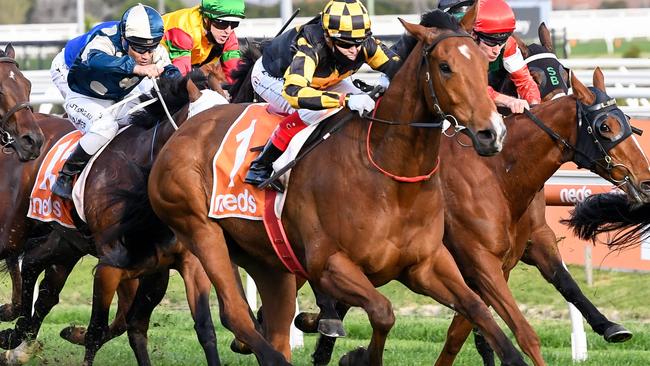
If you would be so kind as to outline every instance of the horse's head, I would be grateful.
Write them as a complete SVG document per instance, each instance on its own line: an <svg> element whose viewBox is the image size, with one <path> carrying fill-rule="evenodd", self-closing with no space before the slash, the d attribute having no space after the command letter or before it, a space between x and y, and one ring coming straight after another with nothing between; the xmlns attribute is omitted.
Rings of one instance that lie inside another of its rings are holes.
<svg viewBox="0 0 650 366"><path fill-rule="evenodd" d="M475 150L482 156L494 155L501 150L506 131L502 118L497 112L495 104L490 98L487 91L487 60L469 34L463 31L452 16L450 21L445 13L435 11L430 13L434 18L440 18L434 27L408 23L400 19L407 31L420 41L421 47L416 47L415 52L420 51L418 64L411 63L411 67L417 67L419 88L428 108L435 116L445 117L452 122L457 130L461 130L472 138ZM428 25L424 17L422 24Z"/></svg>
<svg viewBox="0 0 650 366"><path fill-rule="evenodd" d="M578 133L574 161L578 166L589 169L610 181L627 193L629 198L637 202L650 202L650 167L647 159L633 133L629 118L617 107L615 100L606 94L603 74L597 67L593 76L593 87L586 88L573 74L571 78L573 92L578 101Z"/></svg>
<svg viewBox="0 0 650 366"><path fill-rule="evenodd" d="M208 85L210 89L217 92L221 95L228 100L230 100L230 94L221 87L228 82L227 78L220 63L208 63L201 66L200 69L208 78Z"/></svg>
<svg viewBox="0 0 650 366"><path fill-rule="evenodd" d="M16 53L10 43L4 51L0 50L0 144L4 147L13 147L22 161L35 159L40 155L40 151L44 138L43 134L34 117L29 104L29 99L31 88L31 84L20 71L14 58Z"/></svg>
<svg viewBox="0 0 650 366"><path fill-rule="evenodd" d="M532 76L539 88L542 98L542 102L550 100L554 98L568 94L569 84L569 71L560 62L554 52L551 35L545 23L541 23L538 29L538 33L540 44L533 44L527 45L519 38L515 37L519 48Z"/></svg>

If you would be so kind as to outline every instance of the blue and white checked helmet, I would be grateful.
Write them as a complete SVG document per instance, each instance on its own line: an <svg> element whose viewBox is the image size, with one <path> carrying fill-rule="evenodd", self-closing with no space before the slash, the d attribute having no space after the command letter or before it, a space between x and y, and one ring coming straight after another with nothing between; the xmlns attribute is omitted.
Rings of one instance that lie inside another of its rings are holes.
<svg viewBox="0 0 650 366"><path fill-rule="evenodd" d="M144 47L151 47L160 43L164 33L164 25L161 15L153 8L142 4L138 4L126 10L121 19L120 28L123 36L128 43Z"/></svg>

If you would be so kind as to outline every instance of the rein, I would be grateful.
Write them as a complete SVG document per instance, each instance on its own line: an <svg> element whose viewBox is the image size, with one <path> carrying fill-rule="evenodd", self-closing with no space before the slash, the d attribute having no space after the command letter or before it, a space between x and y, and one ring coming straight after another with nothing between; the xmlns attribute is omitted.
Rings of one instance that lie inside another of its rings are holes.
<svg viewBox="0 0 650 366"><path fill-rule="evenodd" d="M0 146L7 147L15 143L15 139L10 132L5 129L7 124L9 120L14 114L23 109L31 109L30 101L23 101L25 102L20 102L15 105L4 115L2 117L0 121ZM10 63L14 64L19 69L19 64L13 58L4 56L0 58L0 63Z"/></svg>

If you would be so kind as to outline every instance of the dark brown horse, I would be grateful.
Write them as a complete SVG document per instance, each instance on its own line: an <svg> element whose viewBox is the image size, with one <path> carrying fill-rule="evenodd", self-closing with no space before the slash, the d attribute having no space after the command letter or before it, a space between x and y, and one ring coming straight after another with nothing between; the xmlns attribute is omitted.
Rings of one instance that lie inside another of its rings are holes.
<svg viewBox="0 0 650 366"><path fill-rule="evenodd" d="M81 224L81 231L66 229L59 225L47 226L43 230L56 229L47 238L26 249L23 265L23 304L31 304L35 281L41 272L46 271L32 317L31 307L22 307L22 316L14 329L1 332L0 341L5 348L16 347L24 338L35 337L45 316L58 301L58 295L70 271L83 255L92 254L101 258L96 274L101 285L109 287L114 283L120 285L120 299L116 318L109 331L101 322L107 322L107 313L114 291L104 291L96 286L92 321L87 335L79 334L77 329L68 329L61 333L70 339L85 343L87 347L86 363L91 363L97 349L106 341L128 329L131 345L140 364L150 364L146 347L146 333L151 312L160 301L166 290L170 267L177 269L186 281L189 305L196 322L196 330L210 364L219 364L215 336L208 304L210 284L197 259L182 246L167 240L156 242L154 238L147 238L140 247L130 250L92 234L99 228L102 232L115 223L115 214L120 214L125 202L112 195L116 188L128 189L132 171L123 168L135 162L142 164L150 163L173 130L169 123L159 123L164 112L158 103L146 108L144 112L134 118L137 124L119 135L96 161L87 180L85 214L88 224ZM181 83L160 85L171 110L178 110L188 99L188 92L177 88ZM67 126L51 132L50 143L72 129L72 125L64 120ZM199 93L197 88L188 82L189 93ZM176 121L182 121L184 116L182 111ZM104 267L117 267L107 271ZM149 128L153 122L157 128ZM142 276L139 286L137 279Z"/></svg>
<svg viewBox="0 0 650 366"><path fill-rule="evenodd" d="M356 350L345 357L347 363L381 365L386 336L395 321L390 302L374 288L396 278L414 291L429 296L467 316L479 327L506 365L524 365L523 359L495 323L484 303L465 284L450 254L442 244L442 196L438 175L418 183L406 184L382 175L365 158L365 137L368 131L368 119L352 115L351 120L293 170L283 221L291 242L315 289L331 295L351 305L363 307L369 316L374 331L368 350ZM286 271L270 246L261 222L238 219L210 220L207 213L212 184L211 163L219 142L245 106L229 105L210 110L191 119L168 141L154 164L149 181L149 198L156 213L193 252L200 259L219 295L222 320L240 340L249 345L262 364L284 364L282 355L263 348L263 342L247 312L248 307L240 294L230 267L231 256L255 278L267 313L275 315L272 323L264 316L266 338L288 358L289 354L288 333L294 307L295 278ZM399 122L399 126L381 125L374 128L369 142L375 158L383 168L401 176L420 175L436 167L441 134L439 128L413 128L408 123L415 121L434 124L439 108L453 115L474 134L476 150L487 155L499 151L504 132L494 106L486 92L486 61L473 41L458 29L446 16L434 13L440 20L439 27L428 28L403 22L406 29L420 41L390 86L377 110L376 119ZM332 119L349 118L351 112L345 110Z"/></svg>

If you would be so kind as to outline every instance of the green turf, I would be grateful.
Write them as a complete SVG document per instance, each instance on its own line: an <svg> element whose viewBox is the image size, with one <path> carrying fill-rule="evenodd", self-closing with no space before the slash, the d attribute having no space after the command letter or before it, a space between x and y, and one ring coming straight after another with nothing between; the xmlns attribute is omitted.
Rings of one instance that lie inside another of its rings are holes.
<svg viewBox="0 0 650 366"><path fill-rule="evenodd" d="M584 365L650 365L650 353L647 346L650 342L650 309L647 305L647 295L650 291L650 274L595 271L593 288L586 287L583 267L571 266L570 270L587 294L611 319L622 322L635 333L634 339L624 344L608 344L599 336L588 329L589 359ZM385 365L420 365L431 364L440 351L452 312L429 299L413 294L397 283L391 283L381 289L393 302L398 319L386 346ZM511 277L511 287L522 309L537 331L542 341L544 356L549 365L566 365L571 363L570 333L566 304L555 290L545 282L534 268L520 264ZM174 272L170 281L170 289L161 306L154 312L149 333L149 350L154 365L193 365L206 363L202 351L198 344L179 275ZM84 350L61 339L58 334L63 327L72 324L85 325L89 319L92 281L92 269L96 262L94 258L87 257L74 271L61 295L61 302L47 318L39 337L46 347L39 358L32 360L29 365L57 365L80 364ZM356 309L345 321L349 336L339 342L334 358L338 359L346 352L367 343L371 332L365 314ZM96 365L132 365L136 363L125 335L106 344L97 355ZM220 356L224 365L254 365L254 357L233 354L227 347L234 336L217 323ZM307 365L316 339L313 335L305 335L305 346L294 351L294 365ZM456 365L477 365L481 362L469 341L459 356ZM300 298L301 309L316 309L308 289L303 289ZM0 282L0 297L3 301L9 299L9 279L7 275ZM218 319L216 306L213 306L213 318Z"/></svg>

